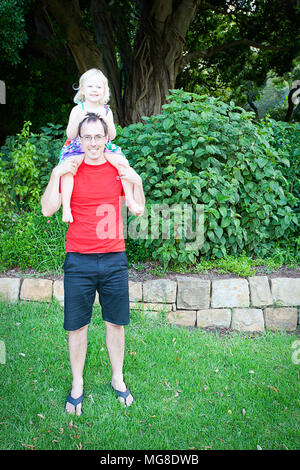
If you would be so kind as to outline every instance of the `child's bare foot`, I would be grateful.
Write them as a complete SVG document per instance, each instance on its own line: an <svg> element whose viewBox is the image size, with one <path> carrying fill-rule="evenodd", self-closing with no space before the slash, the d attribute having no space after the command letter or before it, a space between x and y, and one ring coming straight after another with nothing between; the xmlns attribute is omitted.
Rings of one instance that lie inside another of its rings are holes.
<svg viewBox="0 0 300 470"><path fill-rule="evenodd" d="M127 198L126 201L126 205L130 211L131 212L135 215L137 216L141 216L142 215L144 211L142 206L135 202L134 200Z"/></svg>
<svg viewBox="0 0 300 470"><path fill-rule="evenodd" d="M63 208L63 212L62 219L63 222L67 222L68 224L68 222L72 223L73 221L72 213L70 209L68 208Z"/></svg>

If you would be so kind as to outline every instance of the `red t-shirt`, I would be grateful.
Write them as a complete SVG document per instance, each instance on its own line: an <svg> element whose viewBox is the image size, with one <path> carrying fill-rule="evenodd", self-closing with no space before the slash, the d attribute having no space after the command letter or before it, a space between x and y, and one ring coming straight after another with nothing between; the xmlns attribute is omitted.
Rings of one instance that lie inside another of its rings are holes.
<svg viewBox="0 0 300 470"><path fill-rule="evenodd" d="M78 170L74 178L74 185L71 200L71 209L74 222L69 224L69 228L66 237L66 252L95 253L118 252L125 251L125 246L123 234L122 209L123 196L124 196L122 184L117 169L108 162L98 165L88 165L83 161Z"/></svg>

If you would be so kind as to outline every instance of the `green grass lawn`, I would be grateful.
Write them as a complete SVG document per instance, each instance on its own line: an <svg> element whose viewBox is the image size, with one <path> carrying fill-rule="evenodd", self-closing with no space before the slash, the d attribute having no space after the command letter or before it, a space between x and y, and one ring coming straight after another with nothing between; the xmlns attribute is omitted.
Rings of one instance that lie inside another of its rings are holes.
<svg viewBox="0 0 300 470"><path fill-rule="evenodd" d="M85 386L84 414L79 418L64 413L65 398L69 394L71 382L66 333L62 328L63 310L54 302L49 304L27 303L20 305L0 304L0 338L6 345L5 363L0 364L1 377L0 384L0 449L64 449L109 450L154 449L165 450L206 449L261 449L299 449L299 366L292 361L293 343L299 337L281 332L251 335L234 332L223 335L198 329L190 329L168 325L163 316L157 321L145 318L138 312L132 314L131 323L126 329L126 349L124 369L125 380L137 401L127 409L119 403L110 388L110 365L105 343L105 331L99 307L94 308L93 321L89 328L89 345L84 376Z"/></svg>

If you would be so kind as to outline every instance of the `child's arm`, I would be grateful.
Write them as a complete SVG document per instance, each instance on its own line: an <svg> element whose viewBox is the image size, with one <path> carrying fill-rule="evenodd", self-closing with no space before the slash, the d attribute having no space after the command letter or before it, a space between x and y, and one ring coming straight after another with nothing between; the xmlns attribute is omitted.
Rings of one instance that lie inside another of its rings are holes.
<svg viewBox="0 0 300 470"><path fill-rule="evenodd" d="M113 114L111 110L112 109L109 109L107 114L101 116L105 121L108 127L108 136L110 140L111 140L115 139L116 135L116 130L114 122Z"/></svg>
<svg viewBox="0 0 300 470"><path fill-rule="evenodd" d="M86 112L78 105L76 105L72 110L69 117L69 120L66 132L67 134L67 138L71 140L75 139L77 137L78 133L78 127L80 123L84 118L86 114Z"/></svg>

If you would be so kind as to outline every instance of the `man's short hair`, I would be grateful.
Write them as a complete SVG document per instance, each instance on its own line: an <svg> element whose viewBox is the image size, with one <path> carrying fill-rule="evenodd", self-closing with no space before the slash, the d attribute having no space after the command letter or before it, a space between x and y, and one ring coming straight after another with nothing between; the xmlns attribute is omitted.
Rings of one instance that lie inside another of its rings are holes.
<svg viewBox="0 0 300 470"><path fill-rule="evenodd" d="M81 129L83 124L86 123L95 122L99 121L102 124L105 135L106 137L108 134L108 127L106 123L98 114L89 112L85 115L87 116L80 122L78 129L78 134L81 138Z"/></svg>

